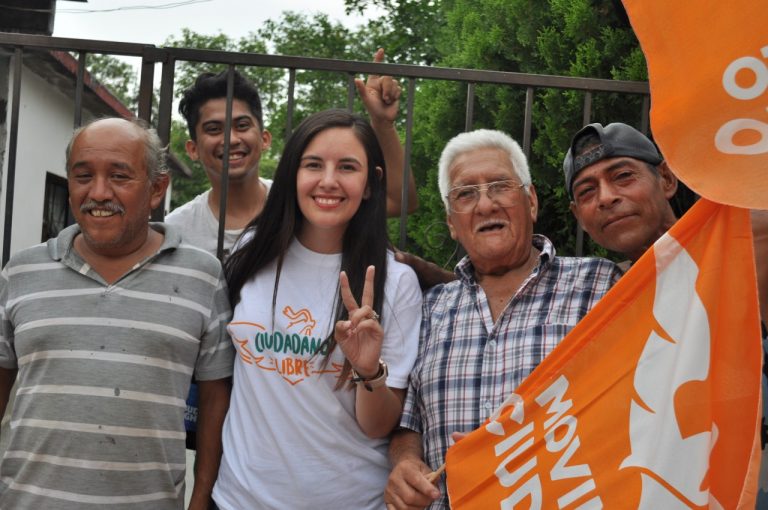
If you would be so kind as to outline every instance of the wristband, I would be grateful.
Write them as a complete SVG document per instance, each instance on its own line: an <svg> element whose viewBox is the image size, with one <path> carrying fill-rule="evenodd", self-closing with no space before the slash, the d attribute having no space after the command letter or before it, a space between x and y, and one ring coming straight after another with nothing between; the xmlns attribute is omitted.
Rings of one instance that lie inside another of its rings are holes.
<svg viewBox="0 0 768 510"><path fill-rule="evenodd" d="M372 392L374 388L377 388L386 385L388 370L386 363L382 360L379 360L379 368L377 373L371 378L366 379L360 376L353 368L352 371L352 382L358 385L362 385L367 391Z"/></svg>

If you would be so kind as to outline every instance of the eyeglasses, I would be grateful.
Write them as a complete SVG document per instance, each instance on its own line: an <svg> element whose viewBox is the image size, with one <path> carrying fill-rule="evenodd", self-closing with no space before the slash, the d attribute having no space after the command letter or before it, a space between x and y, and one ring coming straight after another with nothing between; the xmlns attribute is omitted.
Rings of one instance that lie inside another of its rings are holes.
<svg viewBox="0 0 768 510"><path fill-rule="evenodd" d="M479 201L481 191L485 191L487 197L501 207L511 207L518 203L517 190L524 188L526 184L521 184L514 180L500 180L484 184L476 185L467 185L454 187L448 193L447 197L451 211L458 213L467 213L472 211Z"/></svg>

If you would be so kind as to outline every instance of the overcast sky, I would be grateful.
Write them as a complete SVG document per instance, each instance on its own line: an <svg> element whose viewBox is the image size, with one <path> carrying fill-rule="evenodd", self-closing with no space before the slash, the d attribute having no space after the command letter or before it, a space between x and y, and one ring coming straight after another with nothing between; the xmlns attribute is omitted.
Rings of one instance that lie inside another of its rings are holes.
<svg viewBox="0 0 768 510"><path fill-rule="evenodd" d="M213 35L222 32L233 38L238 38L258 29L263 22L269 19L278 20L283 11L291 10L309 14L321 12L351 28L364 23L364 18L344 14L344 0L90 0L86 3L72 1L58 0L53 35L59 37L106 40L160 45L171 35L180 36L182 28L189 28L198 33ZM378 11L369 11L365 15L374 16Z"/></svg>

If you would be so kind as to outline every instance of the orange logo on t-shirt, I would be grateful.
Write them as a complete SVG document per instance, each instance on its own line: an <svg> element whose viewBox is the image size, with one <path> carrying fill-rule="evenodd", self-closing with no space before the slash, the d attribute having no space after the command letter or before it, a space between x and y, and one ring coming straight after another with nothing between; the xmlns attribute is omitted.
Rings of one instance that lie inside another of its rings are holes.
<svg viewBox="0 0 768 510"><path fill-rule="evenodd" d="M311 335L313 330L316 325L316 321L312 317L311 312L305 308L301 309L297 312L294 312L290 306L285 306L282 313L292 321L288 325L288 329L297 324L304 324L300 332L302 334Z"/></svg>
<svg viewBox="0 0 768 510"><path fill-rule="evenodd" d="M316 374L334 374L339 378L343 366L334 362L324 363L328 347L325 338L311 336L317 324L309 310L305 308L295 310L290 306L284 306L282 313L289 320L285 331L270 331L263 325L258 323L242 321L230 323L228 330L237 349L241 361L258 369L278 374L287 383L294 386Z"/></svg>

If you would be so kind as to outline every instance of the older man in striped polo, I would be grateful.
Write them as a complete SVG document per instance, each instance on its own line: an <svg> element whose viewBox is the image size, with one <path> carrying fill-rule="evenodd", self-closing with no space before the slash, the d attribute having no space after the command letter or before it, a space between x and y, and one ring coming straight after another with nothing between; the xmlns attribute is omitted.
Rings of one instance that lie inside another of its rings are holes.
<svg viewBox="0 0 768 510"><path fill-rule="evenodd" d="M0 277L1 334L0 343L0 411L4 411L13 381L17 378L17 393L11 421L9 446L0 466L0 508L50 508L177 509L183 506L185 461L184 402L193 372L200 383L201 406L207 408L200 426L197 478L190 508L207 508L220 457L220 430L227 408L234 353L225 328L230 315L220 264L212 255L180 243L180 236L172 227L149 223L150 210L161 203L169 180L163 168L163 150L155 132L140 123L121 119L101 119L76 131L67 149L67 168L70 202L77 224L62 231L57 238L14 254Z"/></svg>

